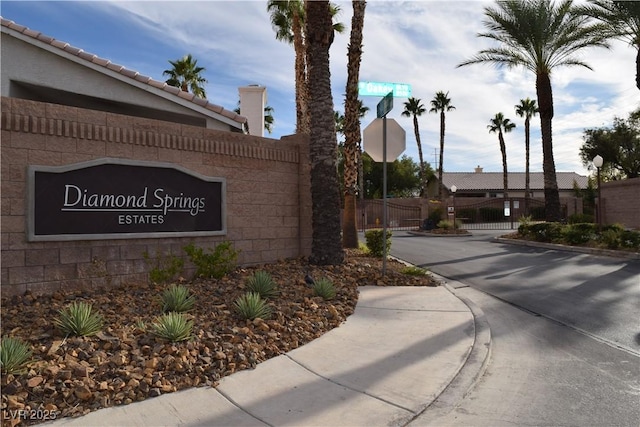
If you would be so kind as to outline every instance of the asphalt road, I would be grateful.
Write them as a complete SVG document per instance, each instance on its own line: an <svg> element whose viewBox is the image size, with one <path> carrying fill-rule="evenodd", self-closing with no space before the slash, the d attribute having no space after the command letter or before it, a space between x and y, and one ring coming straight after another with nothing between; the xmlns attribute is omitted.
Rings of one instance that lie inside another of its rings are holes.
<svg viewBox="0 0 640 427"><path fill-rule="evenodd" d="M410 426L511 426L515 425L576 426L639 426L640 419L640 262L621 259L492 243L492 238L502 232L474 232L474 236L457 238L417 237L394 231L392 254L411 263L425 267L449 280L456 293L470 300L484 311L491 329L492 349L487 370L472 390L457 406L422 419L424 424L414 422Z"/></svg>

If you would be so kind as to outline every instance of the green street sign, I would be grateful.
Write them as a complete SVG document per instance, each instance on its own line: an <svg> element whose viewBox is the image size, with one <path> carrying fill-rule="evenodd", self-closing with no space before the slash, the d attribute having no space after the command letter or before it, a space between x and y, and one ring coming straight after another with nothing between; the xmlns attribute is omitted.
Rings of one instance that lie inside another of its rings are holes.
<svg viewBox="0 0 640 427"><path fill-rule="evenodd" d="M389 92L377 105L377 117L380 118L384 117L387 113L391 111L393 107L393 92Z"/></svg>
<svg viewBox="0 0 640 427"><path fill-rule="evenodd" d="M372 82L371 82L363 81L358 83L358 91L359 96L386 96L389 92L393 92L393 97L407 98L411 97L411 85L403 83Z"/></svg>

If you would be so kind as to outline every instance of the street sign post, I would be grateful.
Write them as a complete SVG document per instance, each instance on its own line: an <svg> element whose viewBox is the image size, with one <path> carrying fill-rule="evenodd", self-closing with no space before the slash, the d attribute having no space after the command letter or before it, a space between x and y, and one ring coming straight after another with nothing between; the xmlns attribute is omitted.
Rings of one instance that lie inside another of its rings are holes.
<svg viewBox="0 0 640 427"><path fill-rule="evenodd" d="M405 149L406 145L406 133L393 119L387 120L386 115L393 109L393 92L389 92L377 105L377 118L364 129L363 136L363 145L366 152L371 156L374 161L383 161L383 262L382 275L386 275L386 269L387 247L386 243L387 233L387 160L388 154L395 160ZM388 145L392 146L391 153L388 152ZM388 142L388 135L390 129L391 131L391 137Z"/></svg>

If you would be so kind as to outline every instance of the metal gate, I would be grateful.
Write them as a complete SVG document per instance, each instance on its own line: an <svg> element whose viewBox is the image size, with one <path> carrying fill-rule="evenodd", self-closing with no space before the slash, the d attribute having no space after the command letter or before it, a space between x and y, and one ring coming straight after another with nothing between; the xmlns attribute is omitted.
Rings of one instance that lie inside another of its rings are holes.
<svg viewBox="0 0 640 427"><path fill-rule="evenodd" d="M420 206L411 206L400 204L387 200L387 226L389 229L402 230L417 230L422 222ZM379 228L383 226L383 200L373 199L375 200L364 200L359 207L358 229L363 230L371 228Z"/></svg>
<svg viewBox="0 0 640 427"><path fill-rule="evenodd" d="M500 198L493 198L491 199L484 199L477 203L469 204L467 199L464 204L455 206L455 217L457 222L461 223L461 227L468 230L479 229L516 229L519 225L518 220L524 216L531 216L532 220L539 221L544 221L545 217L544 201L535 199L513 198L504 199Z"/></svg>

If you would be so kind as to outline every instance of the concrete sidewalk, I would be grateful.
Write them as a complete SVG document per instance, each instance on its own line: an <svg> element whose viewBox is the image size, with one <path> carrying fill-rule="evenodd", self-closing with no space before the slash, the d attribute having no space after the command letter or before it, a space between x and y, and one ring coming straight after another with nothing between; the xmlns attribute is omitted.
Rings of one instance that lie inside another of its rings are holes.
<svg viewBox="0 0 640 427"><path fill-rule="evenodd" d="M447 286L433 288L411 287L361 287L359 299L355 312L344 324L306 345L260 364L253 370L242 371L222 379L217 388L196 388L169 394L124 406L103 409L79 418L58 420L50 425L105 426L358 426L406 425L410 423L425 425L430 422L432 407L434 414L448 410L469 388L481 370L488 353L488 334L478 336L479 312L455 296Z"/></svg>

